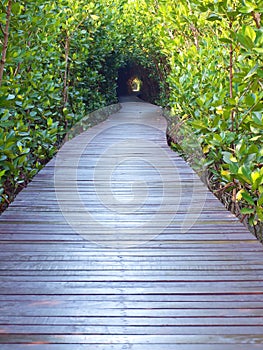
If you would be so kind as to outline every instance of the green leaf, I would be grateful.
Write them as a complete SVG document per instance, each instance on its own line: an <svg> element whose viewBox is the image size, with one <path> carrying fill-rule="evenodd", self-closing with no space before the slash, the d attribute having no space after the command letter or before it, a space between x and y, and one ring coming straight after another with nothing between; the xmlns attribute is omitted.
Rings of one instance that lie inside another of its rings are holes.
<svg viewBox="0 0 263 350"><path fill-rule="evenodd" d="M252 144L252 146L251 144L247 150L248 155L253 154L257 154L258 152L258 148L256 144Z"/></svg>
<svg viewBox="0 0 263 350"><path fill-rule="evenodd" d="M50 127L51 127L53 123L53 120L50 116L47 120L47 126Z"/></svg>
<svg viewBox="0 0 263 350"><path fill-rule="evenodd" d="M255 226L257 224L258 220L256 220L255 215L254 215L250 217L248 223L249 221L249 225L251 226Z"/></svg>
<svg viewBox="0 0 263 350"><path fill-rule="evenodd" d="M30 114L31 117L35 117L37 114L37 112L35 111L31 111Z"/></svg>
<svg viewBox="0 0 263 350"><path fill-rule="evenodd" d="M246 37L250 38L253 43L254 43L255 40L257 35L255 31L252 27L248 26L244 26L243 29L243 31Z"/></svg>
<svg viewBox="0 0 263 350"><path fill-rule="evenodd" d="M239 9L240 12L246 14L250 13L254 11L256 7L257 6L248 1L243 0L244 6Z"/></svg>
<svg viewBox="0 0 263 350"><path fill-rule="evenodd" d="M242 197L248 204L253 205L255 204L253 199L249 194L248 192L244 191L242 193Z"/></svg>
<svg viewBox="0 0 263 350"><path fill-rule="evenodd" d="M257 104L253 109L253 111L258 112L259 112L263 111L263 103L257 103Z"/></svg>
<svg viewBox="0 0 263 350"><path fill-rule="evenodd" d="M92 14L91 17L94 21L97 21L99 18L99 16Z"/></svg>
<svg viewBox="0 0 263 350"><path fill-rule="evenodd" d="M191 122L191 124L194 128L203 130L207 130L208 128L206 124L199 120L194 120L196 121Z"/></svg>
<svg viewBox="0 0 263 350"><path fill-rule="evenodd" d="M251 208L243 208L240 210L241 214L246 215L254 214L255 210Z"/></svg>
<svg viewBox="0 0 263 350"><path fill-rule="evenodd" d="M251 174L252 180L252 190L255 191L259 188L259 186L263 184L263 176L261 172L257 170L251 173L253 174Z"/></svg>
<svg viewBox="0 0 263 350"><path fill-rule="evenodd" d="M244 35L240 33L238 35L237 33L237 38L240 44L245 47L245 48L250 50L254 48L254 44L250 38L250 37Z"/></svg>
<svg viewBox="0 0 263 350"><path fill-rule="evenodd" d="M249 140L252 142L257 141L262 139L262 135L258 135L258 136L253 137Z"/></svg>
<svg viewBox="0 0 263 350"><path fill-rule="evenodd" d="M219 40L224 43L230 44L233 43L233 40L232 40L228 38L220 38Z"/></svg>
<svg viewBox="0 0 263 350"><path fill-rule="evenodd" d="M258 218L261 220L259 221L263 221L263 208L258 207L256 210L256 212L258 216Z"/></svg>
<svg viewBox="0 0 263 350"><path fill-rule="evenodd" d="M236 163L237 161L236 157L234 157L232 153L228 152L223 152L223 159L226 164L232 164L233 162Z"/></svg>
<svg viewBox="0 0 263 350"><path fill-rule="evenodd" d="M256 63L256 64L249 72L246 76L245 79L247 79L254 75L257 71L259 67L259 63Z"/></svg>
<svg viewBox="0 0 263 350"><path fill-rule="evenodd" d="M1 155L0 158L0 162L1 162L7 159L7 156L5 155Z"/></svg>
<svg viewBox="0 0 263 350"><path fill-rule="evenodd" d="M213 13L211 14L207 17L208 22L209 21L221 21L222 19L223 18L218 15L214 13Z"/></svg>
<svg viewBox="0 0 263 350"><path fill-rule="evenodd" d="M242 175L242 178L249 184L251 184L251 171L247 166L243 165L238 169L238 174Z"/></svg>
<svg viewBox="0 0 263 350"><path fill-rule="evenodd" d="M256 101L256 98L254 94L249 94L251 95L247 95L245 98L245 104L250 107L254 105Z"/></svg>
<svg viewBox="0 0 263 350"><path fill-rule="evenodd" d="M7 98L8 102L10 100L14 100L16 96L13 94L9 94Z"/></svg>
<svg viewBox="0 0 263 350"><path fill-rule="evenodd" d="M25 163L27 159L27 155L25 154L24 154L20 156L15 159L14 163L16 167L20 167Z"/></svg>
<svg viewBox="0 0 263 350"><path fill-rule="evenodd" d="M241 190L237 192L236 197L237 200L240 201L242 200L242 193L246 190L242 189Z"/></svg>
<svg viewBox="0 0 263 350"><path fill-rule="evenodd" d="M18 3L20 2L15 2L14 4L13 2L12 9L12 13L16 15L20 15L22 10L23 10L24 6L20 4Z"/></svg>
<svg viewBox="0 0 263 350"><path fill-rule="evenodd" d="M263 34L262 27L261 29L257 31L257 37L255 42L258 47L262 47L263 45Z"/></svg>
<svg viewBox="0 0 263 350"><path fill-rule="evenodd" d="M259 198L257 204L259 205L257 206L262 206L263 204L263 193L262 193Z"/></svg>
<svg viewBox="0 0 263 350"><path fill-rule="evenodd" d="M254 51L260 54L263 54L263 48L253 48Z"/></svg>
<svg viewBox="0 0 263 350"><path fill-rule="evenodd" d="M0 170L0 178L4 176L6 172L6 170L2 170L1 172Z"/></svg>

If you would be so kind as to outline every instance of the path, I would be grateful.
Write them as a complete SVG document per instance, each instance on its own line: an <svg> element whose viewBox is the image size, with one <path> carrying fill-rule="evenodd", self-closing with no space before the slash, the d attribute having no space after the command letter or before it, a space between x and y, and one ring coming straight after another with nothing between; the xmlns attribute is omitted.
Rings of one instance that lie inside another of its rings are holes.
<svg viewBox="0 0 263 350"><path fill-rule="evenodd" d="M222 205L205 187L184 161L168 148L165 137L166 124L158 107L146 103L126 102L120 112L113 115L107 120L65 144L58 154L35 178L0 218L0 308L0 350L37 350L125 350L249 350L262 349L263 337L263 247Z"/></svg>

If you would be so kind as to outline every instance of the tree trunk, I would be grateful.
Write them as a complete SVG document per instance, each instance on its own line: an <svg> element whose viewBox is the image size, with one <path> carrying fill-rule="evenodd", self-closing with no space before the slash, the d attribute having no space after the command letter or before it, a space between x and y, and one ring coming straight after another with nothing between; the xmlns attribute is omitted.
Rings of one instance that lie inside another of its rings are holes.
<svg viewBox="0 0 263 350"><path fill-rule="evenodd" d="M194 38L194 42L197 49L199 51L200 48L199 43L198 31L196 27L195 28L194 24L191 24L190 28L193 34Z"/></svg>
<svg viewBox="0 0 263 350"><path fill-rule="evenodd" d="M233 45L231 42L230 47L230 61L229 72L230 90L230 97L232 100L234 96L233 91L233 54L234 52ZM233 108L231 111L231 131L234 131L235 115L235 111ZM232 22L230 22L230 29L232 29Z"/></svg>
<svg viewBox="0 0 263 350"><path fill-rule="evenodd" d="M2 55L0 63L0 86L2 85L4 70L5 65L8 46L9 32L9 27L11 18L12 0L8 0L8 5L6 13L6 23L4 33L4 40L3 44Z"/></svg>
<svg viewBox="0 0 263 350"><path fill-rule="evenodd" d="M70 38L68 34L66 34L65 49L65 67L64 78L63 95L63 108L65 108L68 101L68 71L69 61L70 43Z"/></svg>
<svg viewBox="0 0 263 350"><path fill-rule="evenodd" d="M262 28L261 27L261 22L260 24L261 20L261 14L259 13L255 13L253 10L252 15L258 29Z"/></svg>

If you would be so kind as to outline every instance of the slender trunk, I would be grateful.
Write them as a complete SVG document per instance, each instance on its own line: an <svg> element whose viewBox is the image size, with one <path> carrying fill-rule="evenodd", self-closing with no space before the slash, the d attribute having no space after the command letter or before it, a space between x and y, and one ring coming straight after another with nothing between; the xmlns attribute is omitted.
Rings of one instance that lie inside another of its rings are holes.
<svg viewBox="0 0 263 350"><path fill-rule="evenodd" d="M194 37L194 43L198 51L200 49L199 42L198 31L194 24L193 23L190 25L190 29ZM193 15L193 12L191 4L189 0L187 0L188 7L190 15Z"/></svg>
<svg viewBox="0 0 263 350"><path fill-rule="evenodd" d="M261 14L259 13L255 13L253 10L252 15L258 29L262 28L261 27L261 22L260 24L261 20Z"/></svg>
<svg viewBox="0 0 263 350"><path fill-rule="evenodd" d="M0 86L2 85L4 70L5 65L8 46L9 32L9 28L11 17L12 0L9 0L6 14L6 23L4 33L4 40L3 44L2 55L0 63Z"/></svg>
<svg viewBox="0 0 263 350"><path fill-rule="evenodd" d="M238 189L234 188L232 194L232 199L231 208L231 212L234 214L236 214L236 210L237 198L236 199L237 194L237 190Z"/></svg>
<svg viewBox="0 0 263 350"><path fill-rule="evenodd" d="M198 50L200 49L199 42L198 31L196 27L195 27L193 23L190 27L191 30L193 34L194 38L194 42L197 49Z"/></svg>
<svg viewBox="0 0 263 350"><path fill-rule="evenodd" d="M19 72L21 67L21 63L18 63L17 67L16 68L14 73L14 77L16 77Z"/></svg>
<svg viewBox="0 0 263 350"><path fill-rule="evenodd" d="M67 33L66 35L65 48L65 67L64 78L63 95L63 107L64 109L68 101L68 71L69 61L70 43L70 38Z"/></svg>
<svg viewBox="0 0 263 350"><path fill-rule="evenodd" d="M230 97L232 100L234 96L233 91L233 75L234 77L233 70L233 54L234 52L233 45L231 42L230 47L230 62L229 71L230 89ZM235 111L233 108L231 111L231 131L234 131L235 115ZM232 29L232 22L230 22L230 29Z"/></svg>

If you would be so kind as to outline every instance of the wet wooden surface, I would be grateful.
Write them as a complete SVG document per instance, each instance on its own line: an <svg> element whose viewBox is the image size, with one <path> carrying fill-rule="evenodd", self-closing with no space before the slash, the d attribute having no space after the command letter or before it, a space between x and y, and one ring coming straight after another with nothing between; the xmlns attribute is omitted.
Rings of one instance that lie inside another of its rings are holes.
<svg viewBox="0 0 263 350"><path fill-rule="evenodd" d="M110 350L246 350L263 349L263 246L218 201L205 187L184 161L166 145L165 131L166 125L159 108L145 103L125 102L120 112L113 115L106 121L66 143L55 158L43 169L0 218L0 350L36 349L43 350Z"/></svg>

